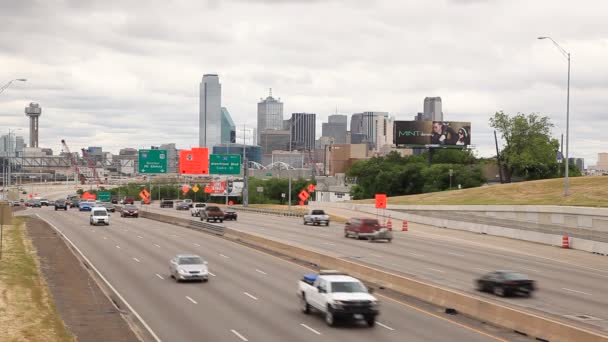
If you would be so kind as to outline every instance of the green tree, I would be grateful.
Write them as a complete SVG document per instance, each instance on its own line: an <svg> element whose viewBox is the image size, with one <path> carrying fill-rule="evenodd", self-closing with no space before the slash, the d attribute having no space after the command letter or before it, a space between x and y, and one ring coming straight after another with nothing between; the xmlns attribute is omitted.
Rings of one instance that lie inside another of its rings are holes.
<svg viewBox="0 0 608 342"><path fill-rule="evenodd" d="M558 173L558 164L556 159L559 143L556 139L551 138L550 133L553 126L548 117L533 113L526 115L519 113L513 117L500 111L496 113L490 120L490 125L497 130L505 141L505 146L500 153L500 157L507 182L510 182L512 176L518 176L529 180L556 177Z"/></svg>

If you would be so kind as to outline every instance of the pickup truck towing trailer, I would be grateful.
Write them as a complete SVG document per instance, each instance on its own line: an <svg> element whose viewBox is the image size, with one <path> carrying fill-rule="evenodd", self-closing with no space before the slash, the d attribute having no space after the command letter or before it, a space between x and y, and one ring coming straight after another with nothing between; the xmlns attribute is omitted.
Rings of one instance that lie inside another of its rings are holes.
<svg viewBox="0 0 608 342"><path fill-rule="evenodd" d="M319 225L324 224L325 226L329 226L330 220L329 215L326 214L323 210L317 209L311 209L305 216L304 214L303 221L304 225L311 224L315 225Z"/></svg>
<svg viewBox="0 0 608 342"><path fill-rule="evenodd" d="M335 325L336 321L341 318L348 319L363 320L371 327L375 326L376 317L379 313L379 305L378 301L365 286L362 282L355 278L342 273L331 271L323 271L319 274L310 274L306 275L298 282L298 296L300 300L301 309L303 313L308 314L314 309L318 311L324 315L326 324L330 326Z"/></svg>

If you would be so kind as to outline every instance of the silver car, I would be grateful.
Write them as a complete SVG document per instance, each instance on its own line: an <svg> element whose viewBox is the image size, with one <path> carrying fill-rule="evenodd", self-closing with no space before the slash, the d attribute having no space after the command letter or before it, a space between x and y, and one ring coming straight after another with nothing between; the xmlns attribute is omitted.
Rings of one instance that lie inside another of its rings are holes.
<svg viewBox="0 0 608 342"><path fill-rule="evenodd" d="M177 254L170 262L170 275L178 282L188 280L199 280L204 282L208 282L208 272L207 261L203 260L200 256L191 254Z"/></svg>

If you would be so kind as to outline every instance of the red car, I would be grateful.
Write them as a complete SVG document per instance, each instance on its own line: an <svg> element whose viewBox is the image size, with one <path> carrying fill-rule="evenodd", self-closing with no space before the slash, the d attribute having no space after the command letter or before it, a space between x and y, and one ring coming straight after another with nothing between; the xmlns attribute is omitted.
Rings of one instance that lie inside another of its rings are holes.
<svg viewBox="0 0 608 342"><path fill-rule="evenodd" d="M352 218L345 224L344 233L344 237L353 237L357 239L361 239L362 238L370 240L370 241L382 239L391 242L393 237L392 231L391 231L386 228L381 227L377 219L367 218Z"/></svg>

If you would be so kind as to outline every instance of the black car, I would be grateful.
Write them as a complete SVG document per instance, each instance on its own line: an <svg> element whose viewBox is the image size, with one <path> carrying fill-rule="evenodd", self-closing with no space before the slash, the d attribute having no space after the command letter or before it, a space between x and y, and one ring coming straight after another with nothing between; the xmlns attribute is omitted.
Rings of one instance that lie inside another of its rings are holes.
<svg viewBox="0 0 608 342"><path fill-rule="evenodd" d="M66 200L62 199L59 199L54 202L54 210L56 211L59 209L67 210L68 206L68 204Z"/></svg>
<svg viewBox="0 0 608 342"><path fill-rule="evenodd" d="M42 206L41 201L39 200L33 200L31 203L31 207L36 208L41 208Z"/></svg>
<svg viewBox="0 0 608 342"><path fill-rule="evenodd" d="M104 206L108 212L115 212L115 206L111 203L106 202L102 204L103 208Z"/></svg>
<svg viewBox="0 0 608 342"><path fill-rule="evenodd" d="M162 200L161 199L160 208L173 208L174 206L174 202L171 200Z"/></svg>
<svg viewBox="0 0 608 342"><path fill-rule="evenodd" d="M181 202L177 204L176 209L177 210L189 210L190 208L189 204L186 202Z"/></svg>
<svg viewBox="0 0 608 342"><path fill-rule="evenodd" d="M532 292L536 290L535 283L534 281L529 279L526 275L517 272L509 271L495 271L484 275L480 278L476 280L476 285L478 290L484 292L491 292L498 296L503 296L505 297L517 294L522 294L526 296L531 296Z"/></svg>
<svg viewBox="0 0 608 342"><path fill-rule="evenodd" d="M72 199L70 205L71 208L75 208L77 209L79 208L80 200L78 199Z"/></svg>
<svg viewBox="0 0 608 342"><path fill-rule="evenodd" d="M237 214L236 210L232 209L226 209L224 212L224 220L237 220Z"/></svg>
<svg viewBox="0 0 608 342"><path fill-rule="evenodd" d="M138 208L134 205L125 205L121 210L121 217L133 217L137 218L138 216Z"/></svg>

